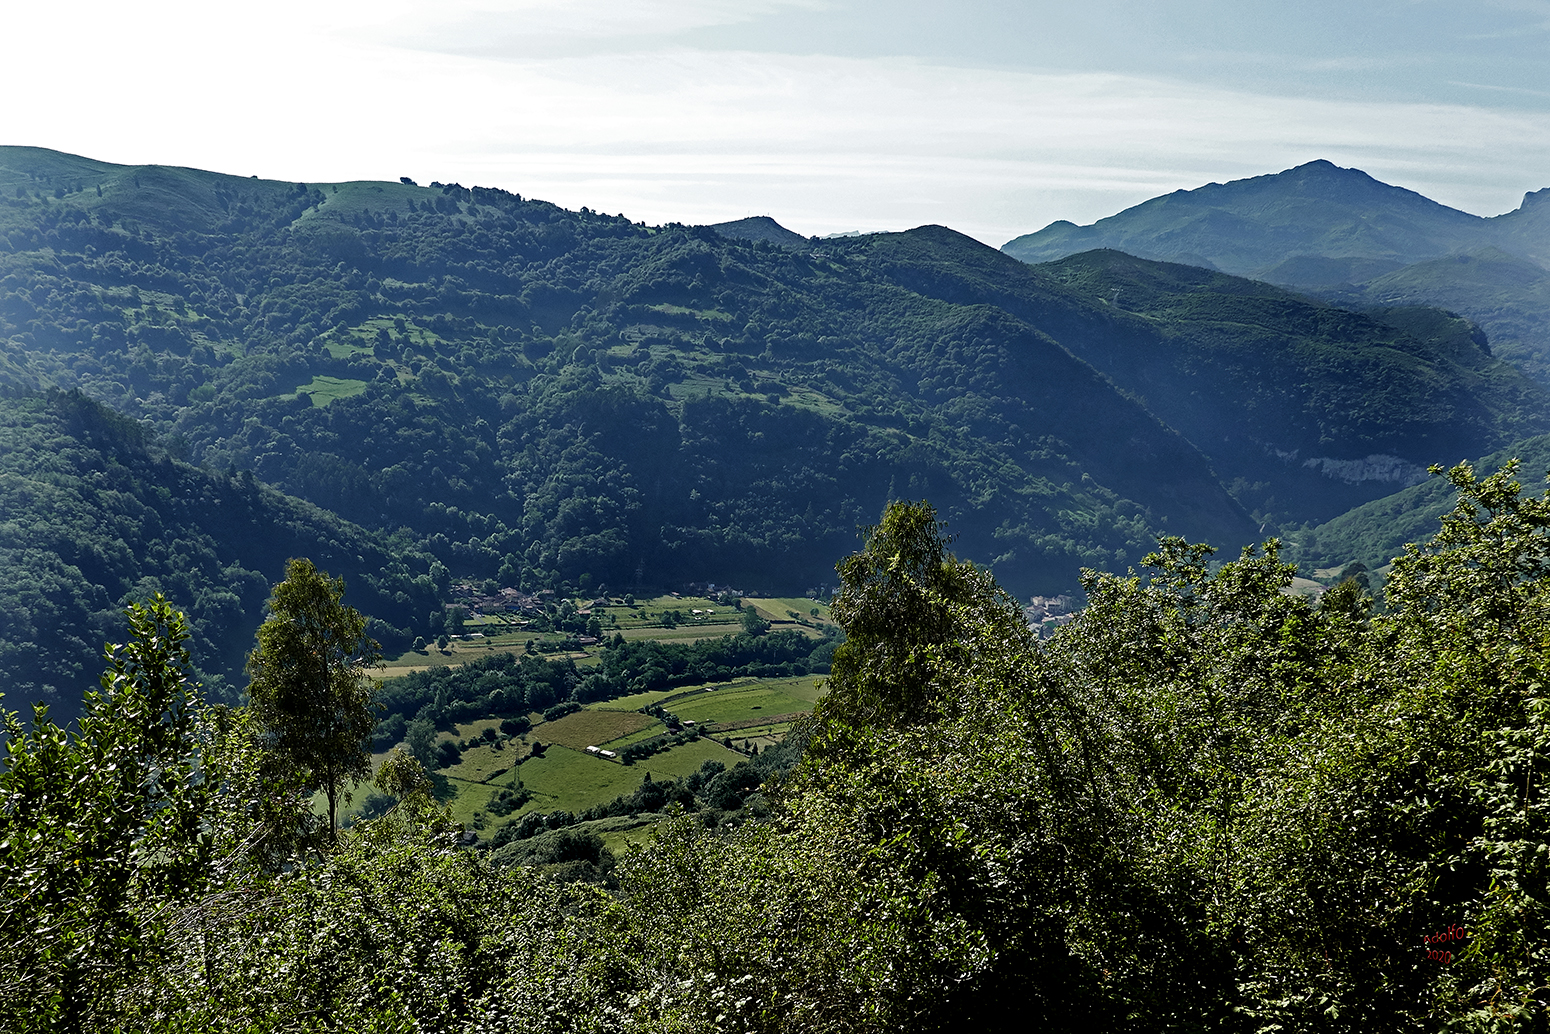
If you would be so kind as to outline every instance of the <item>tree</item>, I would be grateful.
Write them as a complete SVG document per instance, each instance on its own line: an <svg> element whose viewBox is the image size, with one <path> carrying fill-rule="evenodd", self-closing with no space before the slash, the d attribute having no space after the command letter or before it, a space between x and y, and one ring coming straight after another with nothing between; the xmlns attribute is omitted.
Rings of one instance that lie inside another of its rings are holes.
<svg viewBox="0 0 1550 1034"><path fill-rule="evenodd" d="M412 752L400 744L392 750L384 760L374 780L377 788L402 800L414 796L428 799L433 785L423 766Z"/></svg>
<svg viewBox="0 0 1550 1034"><path fill-rule="evenodd" d="M436 728L434 722L427 718L417 718L408 725L405 742L410 751L425 769L434 769L436 765Z"/></svg>
<svg viewBox="0 0 1550 1034"><path fill-rule="evenodd" d="M159 593L149 603L128 608L131 642L109 648L101 692L88 693L77 733L48 721L46 706L37 706L30 731L13 712L2 712L6 756L0 767L0 1014L29 1018L35 1029L78 1029L113 1006L109 988L139 967L166 929L166 905L201 887L213 848L204 819L219 781L202 777L199 736L200 696L188 678L187 622Z"/></svg>
<svg viewBox="0 0 1550 1034"><path fill-rule="evenodd" d="M262 739L275 765L301 775L307 787L326 793L331 831L337 831L337 808L348 780L364 777L371 771L367 739L376 725L371 686L365 670L380 661L380 646L365 633L366 617L341 602L345 582L317 570L309 559L290 559L286 579L275 586L269 602L270 615L257 632L258 646L248 657L249 694Z"/></svg>
<svg viewBox="0 0 1550 1034"><path fill-rule="evenodd" d="M969 626L982 623L1003 628L1009 636L1020 626L1015 605L986 573L954 557L934 508L926 500L918 504L896 501L888 504L879 525L864 529L864 548L836 565L843 584L830 609L834 620L845 630L847 641L834 651L828 695L818 710L823 718L852 724L902 726L930 720L937 711L943 686L935 681L942 653L965 648L962 641Z"/></svg>
<svg viewBox="0 0 1550 1034"><path fill-rule="evenodd" d="M760 636L769 630L770 623L760 615L755 607L750 602L743 611L741 621L745 634L752 636Z"/></svg>

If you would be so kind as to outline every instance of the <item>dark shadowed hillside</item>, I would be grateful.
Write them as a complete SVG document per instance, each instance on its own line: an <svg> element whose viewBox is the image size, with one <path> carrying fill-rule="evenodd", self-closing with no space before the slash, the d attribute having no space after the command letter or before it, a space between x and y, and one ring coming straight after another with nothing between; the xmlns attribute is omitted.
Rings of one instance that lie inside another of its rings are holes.
<svg viewBox="0 0 1550 1034"><path fill-rule="evenodd" d="M307 503L282 495L246 473L217 474L176 460L149 440L143 427L75 393L0 397L0 631L0 665L9 707L47 701L65 716L73 715L82 688L95 684L104 643L124 639L123 607L160 591L192 617L193 655L209 684L240 682L241 667L273 581L283 576L287 557L308 556L348 581L349 599L376 619L371 633L402 649L400 628L421 624L437 601L428 557L402 536L371 534Z"/></svg>
<svg viewBox="0 0 1550 1034"><path fill-rule="evenodd" d="M1298 521L1328 517L1423 477L1426 465L1481 453L1470 443L1504 444L1545 426L1550 395L1483 346L1483 337L1467 322L1431 309L1354 312L1257 282L1185 266L1139 260L1115 251L1095 252L1031 268L944 228L924 228L904 234L877 235L850 247L864 252L893 279L921 293L958 302L994 305L1038 327L1105 374L1200 448L1242 501L1258 512Z"/></svg>

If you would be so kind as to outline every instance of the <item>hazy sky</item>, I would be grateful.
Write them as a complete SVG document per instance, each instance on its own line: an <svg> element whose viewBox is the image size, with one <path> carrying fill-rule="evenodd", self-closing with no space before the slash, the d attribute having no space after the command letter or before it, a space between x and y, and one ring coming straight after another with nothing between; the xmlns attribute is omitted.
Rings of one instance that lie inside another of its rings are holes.
<svg viewBox="0 0 1550 1034"><path fill-rule="evenodd" d="M0 0L0 143L43 145L120 163L169 163L299 181L411 177L493 186L648 221L708 222L764 213L805 234L945 223L996 245L1062 217L1085 223L1168 190L1278 170L1321 156L1485 216L1516 207L1525 191L1550 185L1550 0L1229 0L960 2L841 0L439 0L45 3Z"/></svg>

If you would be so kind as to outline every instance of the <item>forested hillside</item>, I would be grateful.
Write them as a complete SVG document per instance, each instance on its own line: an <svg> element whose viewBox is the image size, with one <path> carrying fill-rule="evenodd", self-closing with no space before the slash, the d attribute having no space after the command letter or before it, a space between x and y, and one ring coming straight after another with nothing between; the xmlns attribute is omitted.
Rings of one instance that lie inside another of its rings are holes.
<svg viewBox="0 0 1550 1034"><path fill-rule="evenodd" d="M74 390L141 424L154 451L194 464L211 483L265 483L361 526L383 551L346 550L374 579L430 578L430 560L454 576L525 588L668 587L705 580L793 593L832 582L832 562L888 499L929 497L959 533L958 550L990 566L1014 593L1074 591L1081 566L1112 570L1137 562L1161 532L1238 545L1285 520L1321 520L1408 482L1427 463L1477 455L1547 429L1545 393L1480 348L1468 328L1427 315L1363 316L1228 277L1197 279L1173 267L1099 257L1033 270L943 227L797 245L779 226L650 227L584 209L576 213L500 190L404 183L285 184L161 166L123 167L37 149L0 147L0 380L16 391ZM367 611L414 635L435 601L397 588ZM106 586L81 613L103 613L162 570L153 561ZM16 520L41 521L31 496L16 500ZM207 620L192 589L184 599L198 628ZM279 561L239 567L276 579ZM355 581L354 567L317 558Z"/></svg>
<svg viewBox="0 0 1550 1034"><path fill-rule="evenodd" d="M191 466L150 442L143 426L76 393L54 393L44 396L0 397L0 663L8 703L50 702L64 717L76 714L82 690L95 684L103 643L124 637L123 607L160 591L190 613L192 657L213 698L237 700L241 668L273 579L290 556L309 555L349 578L351 600L377 618L372 634L401 650L438 602L430 566L434 561L408 537L373 534L261 483L247 471L232 476Z"/></svg>
<svg viewBox="0 0 1550 1034"><path fill-rule="evenodd" d="M664 584L695 576L806 587L829 577L829 560L889 494L929 494L962 521L967 549L1001 562L1016 585L1065 585L1079 563L1111 563L1132 555L1165 526L1237 539L1250 526L1193 447L1038 330L991 308L947 304L896 286L862 264L724 238L706 229L640 227L620 218L566 211L501 192L386 184L278 185L176 170L126 170L45 155L62 164L42 186L2 190L11 244L1 303L15 381L73 385L150 424L208 467L242 469L349 517L388 528L406 524L456 569L533 584L554 580Z"/></svg>
<svg viewBox="0 0 1550 1034"><path fill-rule="evenodd" d="M1314 567L1358 561L1374 571L1403 553L1407 543L1427 541L1437 533L1440 521L1452 507L1454 494L1449 483L1439 476L1353 509L1329 521L1308 528L1289 530L1289 540L1299 557ZM1538 487L1550 474L1550 436L1541 436L1516 443L1473 462L1476 469L1493 470L1516 461L1523 483Z"/></svg>
<svg viewBox="0 0 1550 1034"><path fill-rule="evenodd" d="M1391 307L1355 313L1259 282L1174 264L1139 260L1116 251L1093 252L1031 268L940 227L861 239L846 246L879 262L892 278L922 293L952 301L995 305L1044 330L1134 396L1203 451L1236 497L1269 524L1324 519L1422 478L1427 465L1478 456L1482 442L1502 444L1546 426L1550 393L1493 355L1481 333L1466 320L1426 307Z"/></svg>

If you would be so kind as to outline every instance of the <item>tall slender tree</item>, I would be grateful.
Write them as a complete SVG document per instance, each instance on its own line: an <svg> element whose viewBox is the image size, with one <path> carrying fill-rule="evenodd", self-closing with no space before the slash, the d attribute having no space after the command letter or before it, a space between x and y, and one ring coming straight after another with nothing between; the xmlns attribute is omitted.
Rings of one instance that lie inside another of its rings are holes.
<svg viewBox="0 0 1550 1034"><path fill-rule="evenodd" d="M350 801L345 784L370 773L370 754L367 741L376 721L367 669L380 663L380 645L365 633L367 618L342 602L344 579L330 577L304 558L288 560L286 578L274 587L269 602L269 616L257 632L257 646L248 658L249 696L262 741L277 764L297 774L312 791L322 790L327 797L331 836L337 829L338 803Z"/></svg>

